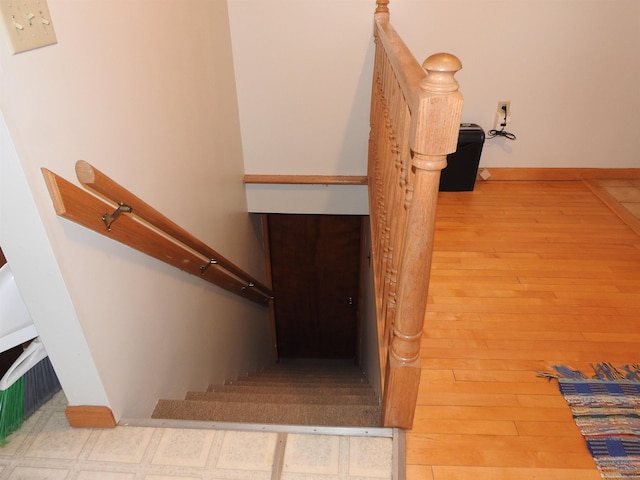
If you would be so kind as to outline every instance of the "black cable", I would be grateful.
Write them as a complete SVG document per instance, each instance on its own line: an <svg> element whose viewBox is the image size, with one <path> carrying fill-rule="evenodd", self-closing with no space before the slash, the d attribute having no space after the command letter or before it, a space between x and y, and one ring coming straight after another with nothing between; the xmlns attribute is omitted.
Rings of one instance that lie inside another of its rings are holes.
<svg viewBox="0 0 640 480"><path fill-rule="evenodd" d="M504 131L507 124L507 113L506 106L503 106L504 116L504 120L501 124L502 129L498 130L494 129L488 131L487 136L488 138L492 138L500 136L500 137L504 137L510 140L516 140L516 135L510 132Z"/></svg>
<svg viewBox="0 0 640 480"><path fill-rule="evenodd" d="M487 136L489 138L493 138L499 136L504 137L510 140L516 140L516 135L510 132L504 131L504 128L500 130L497 130L493 129L488 131Z"/></svg>

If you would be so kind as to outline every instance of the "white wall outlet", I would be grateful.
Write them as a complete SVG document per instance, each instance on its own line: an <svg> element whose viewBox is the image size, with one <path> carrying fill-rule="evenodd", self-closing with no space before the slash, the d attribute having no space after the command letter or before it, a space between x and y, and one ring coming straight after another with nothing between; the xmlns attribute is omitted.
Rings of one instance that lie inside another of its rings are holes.
<svg viewBox="0 0 640 480"><path fill-rule="evenodd" d="M56 36L46 0L0 0L0 11L10 48L14 54L57 43Z"/></svg>
<svg viewBox="0 0 640 480"><path fill-rule="evenodd" d="M499 101L498 104L494 124L494 129L499 131L502 130L506 130L507 125L511 122L511 110L510 101Z"/></svg>

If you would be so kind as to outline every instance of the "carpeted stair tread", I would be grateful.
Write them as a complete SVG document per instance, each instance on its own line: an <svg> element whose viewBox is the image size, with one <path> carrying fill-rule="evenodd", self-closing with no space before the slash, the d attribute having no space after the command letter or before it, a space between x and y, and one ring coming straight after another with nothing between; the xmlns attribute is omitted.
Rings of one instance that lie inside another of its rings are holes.
<svg viewBox="0 0 640 480"><path fill-rule="evenodd" d="M152 414L152 418L160 418L245 423L300 425L375 427L380 426L381 416L378 398L362 372L350 362L340 361L297 361L286 361L257 373L245 376L223 385L210 385L207 392L189 392L184 400L160 400Z"/></svg>
<svg viewBox="0 0 640 480"><path fill-rule="evenodd" d="M338 396L330 394L319 394L313 392L302 394L298 392L285 394L279 393L268 393L258 394L242 392L188 392L185 398L187 400L210 401L242 402L251 403L313 404L324 405L334 404L338 402L343 405L369 405L378 406L378 401L372 390L366 394L347 394Z"/></svg>
<svg viewBox="0 0 640 480"><path fill-rule="evenodd" d="M250 376L244 376L240 377L235 381L261 381L265 380L280 381L303 382L334 383L358 383L366 381L362 376L336 377L327 376L295 375L283 375L255 374Z"/></svg>
<svg viewBox="0 0 640 480"><path fill-rule="evenodd" d="M261 372L241 377L244 378L249 378L258 376L263 377L294 378L300 377L305 378L332 379L353 379L362 378L363 374L357 371L349 372L334 372L320 371L316 372L304 371L293 371L271 370L266 370Z"/></svg>
<svg viewBox="0 0 640 480"><path fill-rule="evenodd" d="M299 373L315 375L317 374L336 375L362 375L360 368L354 366L346 367L324 367L320 366L314 367L309 367L293 365L278 365L266 367L261 371L265 373Z"/></svg>
<svg viewBox="0 0 640 480"><path fill-rule="evenodd" d="M328 369L339 370L357 369L357 366L352 359L303 358L281 358L278 363L266 368L283 369L304 369L306 370L317 369L330 370Z"/></svg>
<svg viewBox="0 0 640 480"><path fill-rule="evenodd" d="M285 368L278 369L273 368L256 373L240 377L236 380L228 383L259 383L263 384L268 383L280 384L282 383L303 384L340 385L344 384L353 385L363 384L368 386L368 381L361 371L354 368L347 373L343 372L323 369L312 370L298 369L292 371Z"/></svg>
<svg viewBox="0 0 640 480"><path fill-rule="evenodd" d="M308 405L273 403L254 404L241 402L218 402L190 400L160 400L157 405L151 417L159 418L208 421L273 424L359 427L376 426L380 424L380 410L378 406L330 405Z"/></svg>
<svg viewBox="0 0 640 480"><path fill-rule="evenodd" d="M253 394L270 393L300 393L304 394L321 393L328 389L319 389L317 384L298 384L294 385L274 384L260 384L250 385L232 383L234 384L216 385L210 385L206 391L210 392L252 392ZM372 389L369 385L358 385L352 386L335 386L331 387L331 391L338 395L357 395L363 392L368 392Z"/></svg>
<svg viewBox="0 0 640 480"><path fill-rule="evenodd" d="M239 377L237 381L271 380L278 382L284 381L287 382L305 382L312 381L320 383L355 383L362 382L366 383L366 379L361 374L341 375L336 375L318 374L314 375L310 374L274 372L261 372L250 375Z"/></svg>
<svg viewBox="0 0 640 480"><path fill-rule="evenodd" d="M354 387L363 386L367 387L370 385L359 378L350 381L344 380L336 380L332 381L326 380L315 380L312 378L258 378L249 378L243 377L231 382L228 382L224 385L287 385L285 384L302 386L307 385L316 385L319 387L342 387Z"/></svg>

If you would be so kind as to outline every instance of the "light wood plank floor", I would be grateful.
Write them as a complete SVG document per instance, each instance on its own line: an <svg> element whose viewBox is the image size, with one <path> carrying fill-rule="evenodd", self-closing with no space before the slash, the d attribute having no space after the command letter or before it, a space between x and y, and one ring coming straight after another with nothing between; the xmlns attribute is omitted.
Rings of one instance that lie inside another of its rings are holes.
<svg viewBox="0 0 640 480"><path fill-rule="evenodd" d="M475 192L440 193L429 306L422 345L422 380L413 430L407 432L407 479L412 480L518 480L522 479L571 480L595 480L601 478L556 383L536 377L536 372L559 364L589 370L589 363L608 361L621 364L640 362L640 237L581 181L527 182L488 181L476 184Z"/></svg>

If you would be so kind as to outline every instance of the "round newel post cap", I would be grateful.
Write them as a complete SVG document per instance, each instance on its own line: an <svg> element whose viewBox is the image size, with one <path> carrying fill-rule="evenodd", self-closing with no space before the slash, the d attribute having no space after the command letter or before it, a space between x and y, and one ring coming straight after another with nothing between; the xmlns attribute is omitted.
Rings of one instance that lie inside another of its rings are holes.
<svg viewBox="0 0 640 480"><path fill-rule="evenodd" d="M425 78L421 81L420 86L426 90L440 93L458 91L459 85L454 77L457 72L462 69L462 63L456 56L448 53L438 53L430 56L423 62L422 66L425 70L427 74Z"/></svg>

